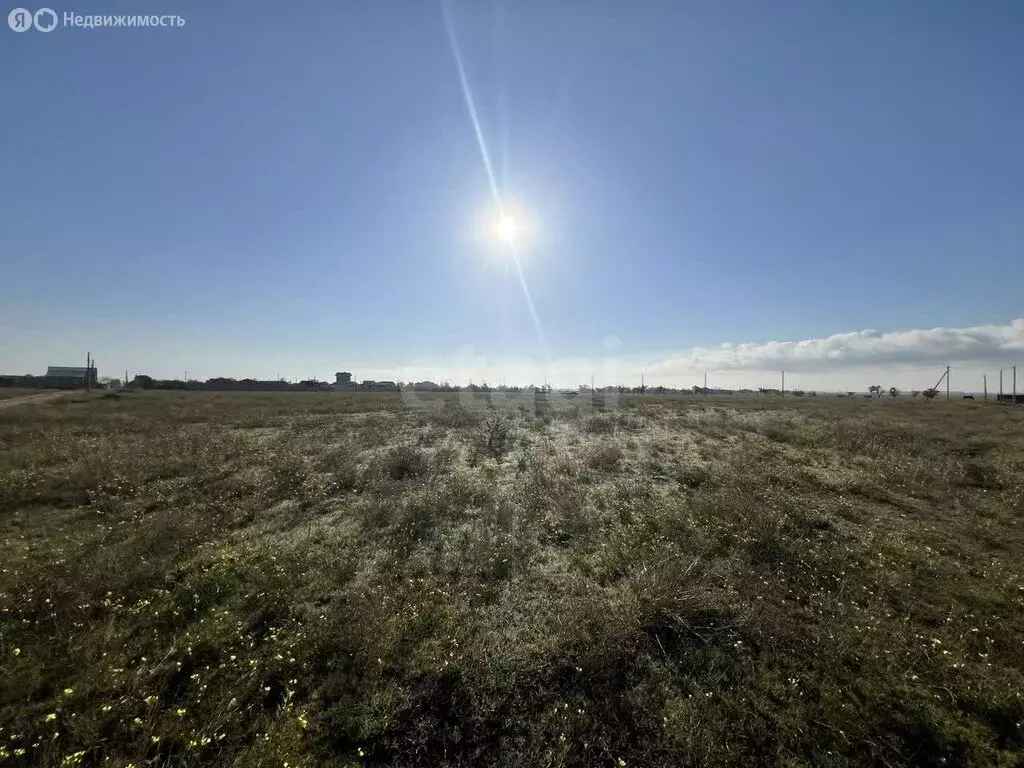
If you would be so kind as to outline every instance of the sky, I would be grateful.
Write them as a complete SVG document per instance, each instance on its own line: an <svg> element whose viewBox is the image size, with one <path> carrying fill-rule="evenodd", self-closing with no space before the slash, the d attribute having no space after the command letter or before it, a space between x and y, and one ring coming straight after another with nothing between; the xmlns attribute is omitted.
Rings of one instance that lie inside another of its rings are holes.
<svg viewBox="0 0 1024 768"><path fill-rule="evenodd" d="M861 2L619 0L327 0L298 3L95 0L86 7L51 5L63 22L51 32L0 30L0 373L43 373L47 365L80 365L91 351L103 376L329 378L342 369L362 378L539 383L661 383L673 385L775 386L784 367L793 387L862 390L869 384L925 389L951 364L955 389L981 389L981 376L1024 361L1024 6L1016 0L865 0ZM89 29L63 26L64 14L179 14L183 27ZM499 210L516 220L519 233L510 246L493 233Z"/></svg>

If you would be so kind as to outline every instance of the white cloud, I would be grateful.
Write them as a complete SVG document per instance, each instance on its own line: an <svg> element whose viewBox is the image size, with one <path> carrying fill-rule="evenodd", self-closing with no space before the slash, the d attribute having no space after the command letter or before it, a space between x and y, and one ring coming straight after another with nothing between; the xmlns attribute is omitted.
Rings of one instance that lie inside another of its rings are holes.
<svg viewBox="0 0 1024 768"><path fill-rule="evenodd" d="M786 370L786 387L826 391L863 390L870 384L895 385L902 389L922 389L933 385L947 364L953 366L953 390L980 391L986 370L991 391L997 387L998 369L1024 362L1024 318L1010 324L881 332L873 330L845 332L822 338L758 343L730 343L708 348L693 348L682 353L653 360L632 355L628 348L609 350L592 359L531 360L526 358L491 358L463 349L449 358L416 360L399 369L367 367L365 377L410 380L424 378L455 383L476 382L540 383L546 380L557 386L573 386L594 380L597 385L617 384L638 385L644 375L647 384L689 388L702 383L706 373L709 386L732 388L779 387L781 370ZM1008 372L1005 387L1011 387Z"/></svg>
<svg viewBox="0 0 1024 768"><path fill-rule="evenodd" d="M884 366L911 367L965 363L1010 363L1024 357L1024 319L1017 319L1006 325L991 325L961 328L943 328L882 332L867 330L841 333L822 338L793 341L772 341L760 343L725 344L711 348L693 348L689 353L664 359L649 367L648 371L665 376L686 375L701 371L787 371L811 373L839 372L843 369Z"/></svg>

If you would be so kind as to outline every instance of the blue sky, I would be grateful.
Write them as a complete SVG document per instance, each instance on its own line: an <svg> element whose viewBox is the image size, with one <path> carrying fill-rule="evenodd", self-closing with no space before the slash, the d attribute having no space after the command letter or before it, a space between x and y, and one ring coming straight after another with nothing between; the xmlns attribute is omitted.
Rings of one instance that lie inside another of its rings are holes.
<svg viewBox="0 0 1024 768"><path fill-rule="evenodd" d="M567 382L614 352L629 377L647 365L678 383L695 383L699 352L727 343L797 342L859 331L999 327L995 348L969 356L972 370L1024 358L1021 258L1024 232L1024 6L1014 0L869 2L667 2L450 0L448 10L496 182L531 228L516 249L545 339L539 339L514 265L486 226L492 190L465 102L440 2L172 3L97 1L88 7L52 6L73 13L177 13L187 21L182 28L0 31L0 83L4 97L0 144L0 372L40 372L49 364L73 364L91 350L105 373L320 377L351 369L358 377L524 376L524 366L562 365ZM814 371L841 389L864 378L825 357ZM724 368L738 384L758 377L742 364ZM857 364L912 365L887 353ZM924 363L955 357L959 347L939 347Z"/></svg>

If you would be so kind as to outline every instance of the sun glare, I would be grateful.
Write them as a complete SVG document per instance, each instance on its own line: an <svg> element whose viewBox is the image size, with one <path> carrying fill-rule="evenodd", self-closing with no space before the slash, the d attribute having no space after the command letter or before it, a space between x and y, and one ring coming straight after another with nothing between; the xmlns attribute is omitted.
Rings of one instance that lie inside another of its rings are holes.
<svg viewBox="0 0 1024 768"><path fill-rule="evenodd" d="M506 215L502 215L497 221L495 227L496 233L499 239L506 245L514 245L518 234L519 228L516 221L513 217Z"/></svg>

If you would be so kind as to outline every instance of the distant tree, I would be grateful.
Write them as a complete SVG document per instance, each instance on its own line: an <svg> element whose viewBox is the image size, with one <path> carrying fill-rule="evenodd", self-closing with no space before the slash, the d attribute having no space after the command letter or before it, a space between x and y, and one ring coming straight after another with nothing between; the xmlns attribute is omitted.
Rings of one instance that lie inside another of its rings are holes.
<svg viewBox="0 0 1024 768"><path fill-rule="evenodd" d="M894 398L899 396L900 394L900 390L894 386L889 388L889 392L890 396Z"/></svg>
<svg viewBox="0 0 1024 768"><path fill-rule="evenodd" d="M154 379L147 375L139 374L134 377L130 385L145 389L153 388L154 384Z"/></svg>
<svg viewBox="0 0 1024 768"><path fill-rule="evenodd" d="M925 390L921 393L923 397L929 400L934 399L938 394L938 390L934 388L929 389Z"/></svg>
<svg viewBox="0 0 1024 768"><path fill-rule="evenodd" d="M881 385L869 385L869 393L874 396L881 397L882 389Z"/></svg>

